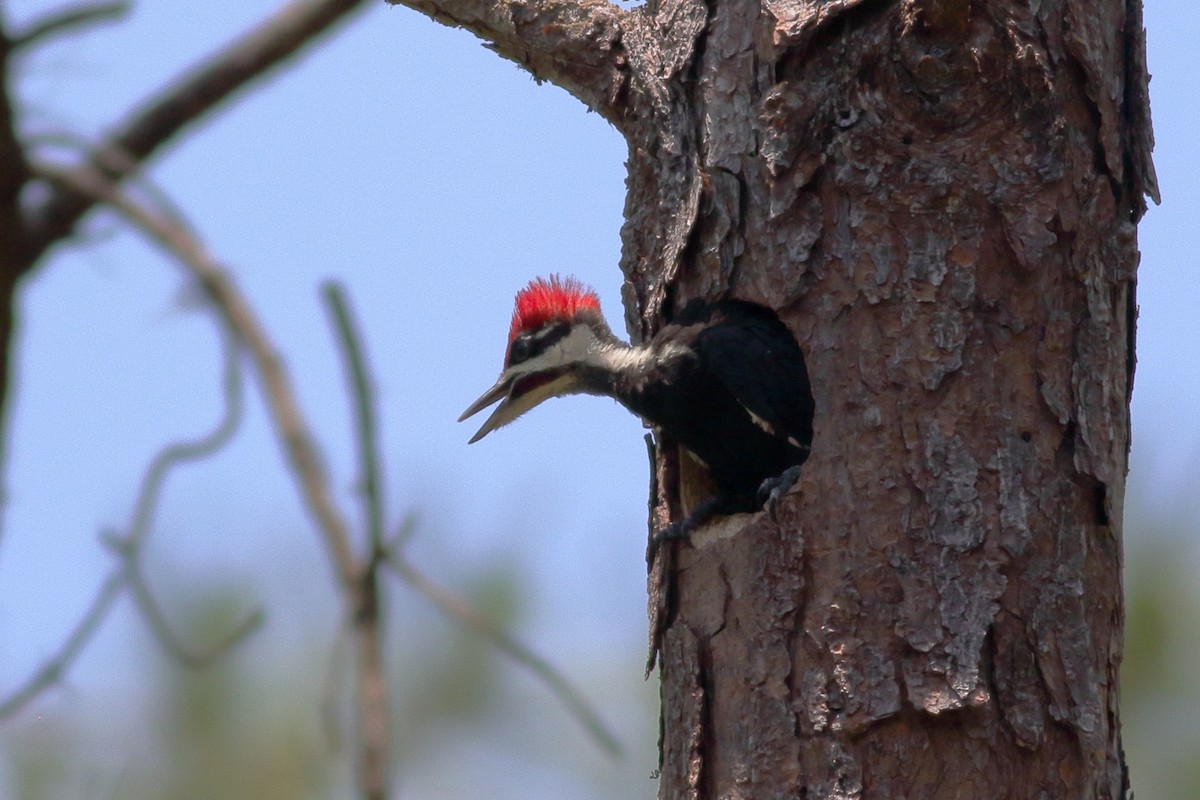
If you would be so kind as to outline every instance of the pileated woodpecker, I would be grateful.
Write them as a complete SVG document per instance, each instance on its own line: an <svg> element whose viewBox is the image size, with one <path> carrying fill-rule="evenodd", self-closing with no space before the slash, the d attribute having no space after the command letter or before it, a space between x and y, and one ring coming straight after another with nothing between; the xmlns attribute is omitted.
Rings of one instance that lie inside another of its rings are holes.
<svg viewBox="0 0 1200 800"><path fill-rule="evenodd" d="M709 305L693 302L644 346L631 346L616 338L602 317L598 295L573 278L536 279L517 294L503 370L499 380L461 415L460 422L498 401L499 405L470 440L471 444L551 397L580 393L611 396L639 417L660 428L708 468L717 493L697 505L687 518L655 534L654 545L666 538L684 538L714 515L754 511L766 504L774 517L776 500L794 484L810 451L814 405L803 355L794 337L773 311L753 303L728 299Z"/></svg>

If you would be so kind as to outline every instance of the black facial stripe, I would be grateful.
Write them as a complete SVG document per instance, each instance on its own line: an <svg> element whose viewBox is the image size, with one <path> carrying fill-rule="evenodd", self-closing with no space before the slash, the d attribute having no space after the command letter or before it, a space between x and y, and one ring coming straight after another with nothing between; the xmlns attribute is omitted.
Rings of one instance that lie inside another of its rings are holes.
<svg viewBox="0 0 1200 800"><path fill-rule="evenodd" d="M565 322L550 324L532 331L521 333L515 338L510 346L507 361L507 366L513 366L540 355L569 334L571 326Z"/></svg>

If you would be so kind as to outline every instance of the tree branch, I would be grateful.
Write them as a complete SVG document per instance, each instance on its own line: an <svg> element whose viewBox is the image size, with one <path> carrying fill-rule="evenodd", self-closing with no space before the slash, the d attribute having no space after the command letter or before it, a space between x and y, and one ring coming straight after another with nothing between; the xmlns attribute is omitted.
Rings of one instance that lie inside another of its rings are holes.
<svg viewBox="0 0 1200 800"><path fill-rule="evenodd" d="M353 598L353 621L358 647L358 673L360 756L359 779L367 800L385 800L389 784L390 726L387 685L382 654L382 604L380 594L379 570L383 557L383 502L379 477L378 438L374 397L360 336L356 330L344 291L338 283L330 281L323 285L322 293L333 320L335 333L346 364L350 393L354 400L363 500L369 550Z"/></svg>
<svg viewBox="0 0 1200 800"><path fill-rule="evenodd" d="M16 714L40 694L58 683L66 669L72 664L82 649L96 632L123 589L127 586L124 570L113 573L105 580L88 610L63 643L56 654L47 660L24 684L0 701L0 719L5 719Z"/></svg>
<svg viewBox="0 0 1200 800"><path fill-rule="evenodd" d="M187 267L196 276L224 317L229 330L249 349L266 393L271 415L303 497L328 548L353 619L358 649L361 743L360 780L367 800L384 800L388 794L389 714L381 642L378 573L383 558L382 532L371 534L371 554L360 563L352 553L349 529L333 501L329 481L274 346L226 270L212 259L199 241L178 221L143 206L96 170L59 171L40 167L37 173L51 183L106 203ZM375 417L364 360L345 300L332 283L325 290L334 314L343 351L347 354L358 414L364 473L371 476L366 494L369 520L382 519L375 437ZM192 664L211 656L184 649L172 634L139 572L135 536L131 548L117 542L125 559L124 575L160 643L186 663ZM259 620L253 616L238 629L239 636L254 627ZM238 640L232 636L217 645L223 647Z"/></svg>
<svg viewBox="0 0 1200 800"><path fill-rule="evenodd" d="M18 135L14 103L15 97L10 88L11 76L10 72L12 43L3 27L4 20L0 17L0 426L4 424L8 392L8 353L13 326L13 295L18 280L29 266L24 257L27 236L21 210L20 195L30 176L25 154Z"/></svg>
<svg viewBox="0 0 1200 800"><path fill-rule="evenodd" d="M640 24L640 14L623 10L607 0L387 0L393 4L402 4L449 26L465 28L486 41L495 52L529 70L538 81L545 80L562 87L620 129L624 123L625 96L630 85L623 36L629 26Z"/></svg>
<svg viewBox="0 0 1200 800"><path fill-rule="evenodd" d="M359 572L352 553L349 528L334 503L328 478L314 439L301 413L281 359L269 337L229 274L188 231L167 218L144 207L124 193L104 175L92 169L60 170L43 166L38 168L39 175L68 193L106 203L180 262L195 275L223 315L228 326L247 347L266 395L273 422L301 494L329 551L340 582L345 587L353 587Z"/></svg>
<svg viewBox="0 0 1200 800"><path fill-rule="evenodd" d="M126 0L86 3L51 12L35 20L11 38L11 49L15 51L32 46L42 40L64 32L73 31L86 26L117 20L125 16L130 11L130 3Z"/></svg>
<svg viewBox="0 0 1200 800"><path fill-rule="evenodd" d="M372 383L368 373L360 337L356 331L343 288L335 281L328 281L322 287L322 294L333 320L336 337L346 365L350 393L355 401L355 416L359 454L361 490L363 497L364 517L373 558L377 559L383 548L383 528L384 504L380 487L377 421Z"/></svg>
<svg viewBox="0 0 1200 800"><path fill-rule="evenodd" d="M122 560L125 584L130 588L134 601L159 645L167 654L189 668L198 669L206 666L222 656L260 627L265 617L261 609L255 609L217 641L204 648L197 648L187 643L173 631L161 607L155 599L141 568L141 548L124 546L125 542L114 540L110 542Z"/></svg>
<svg viewBox="0 0 1200 800"><path fill-rule="evenodd" d="M85 172L98 171L106 180L117 183L188 125L197 121L228 97L288 58L362 4L365 0L293 0L254 29L178 79L174 80L142 106L133 111L75 172L75 178L86 180ZM28 266L35 262L51 244L69 234L80 218L97 202L94 195L70 190L61 180L48 198L29 209L25 216L26 242L22 257Z"/></svg>
<svg viewBox="0 0 1200 800"><path fill-rule="evenodd" d="M72 156L82 158L91 156L103 159L105 171L125 173L124 191L135 190L155 211L194 236L195 232L183 211L169 194L147 173L139 170L139 162L127 154L112 148L102 150L84 136L63 130L49 131L23 137L29 160L43 164L58 163L53 156L63 150L70 152Z"/></svg>
<svg viewBox="0 0 1200 800"><path fill-rule="evenodd" d="M240 423L244 406L242 379L239 365L237 340L233 333L222 328L224 353L223 360L224 414L218 425L209 433L197 440L169 445L156 455L142 480L132 520L124 536L109 536L108 543L121 559L125 580L139 609L161 647L170 655L189 667L198 668L221 656L247 636L261 624L263 616L261 610L255 610L217 643L203 650L194 649L173 633L160 607L154 598L141 568L141 555L167 475L172 468L183 463L202 459L213 454L231 439Z"/></svg>
<svg viewBox="0 0 1200 800"><path fill-rule="evenodd" d="M101 586L87 611L54 655L21 686L0 701L0 720L16 713L41 693L57 683L98 629L122 591L129 587L140 611L163 649L186 665L201 666L218 657L247 636L261 623L262 615L257 609L212 647L204 651L194 650L172 633L159 606L154 600L140 568L140 556L150 532L155 510L170 471L187 462L199 460L211 455L226 444L239 426L243 409L242 381L238 361L237 340L223 328L223 410L221 418L213 429L195 440L170 444L157 453L143 475L129 523L122 535L111 533L104 537L106 542L121 558L121 566Z"/></svg>
<svg viewBox="0 0 1200 800"><path fill-rule="evenodd" d="M386 552L386 562L403 582L425 597L442 611L490 641L495 646L522 666L528 669L551 690L603 749L615 756L621 753L620 743L581 694L556 668L527 646L515 638L461 597L433 582L396 550L389 548Z"/></svg>

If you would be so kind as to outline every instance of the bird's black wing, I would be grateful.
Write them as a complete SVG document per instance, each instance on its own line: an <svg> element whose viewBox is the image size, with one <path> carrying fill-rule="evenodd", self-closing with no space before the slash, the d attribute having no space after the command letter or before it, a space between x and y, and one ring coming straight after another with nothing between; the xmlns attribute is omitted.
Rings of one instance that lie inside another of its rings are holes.
<svg viewBox="0 0 1200 800"><path fill-rule="evenodd" d="M814 403L803 353L791 332L770 309L752 303L728 300L706 308L709 319L697 337L697 349L704 365L755 418L758 424L806 453L812 443Z"/></svg>

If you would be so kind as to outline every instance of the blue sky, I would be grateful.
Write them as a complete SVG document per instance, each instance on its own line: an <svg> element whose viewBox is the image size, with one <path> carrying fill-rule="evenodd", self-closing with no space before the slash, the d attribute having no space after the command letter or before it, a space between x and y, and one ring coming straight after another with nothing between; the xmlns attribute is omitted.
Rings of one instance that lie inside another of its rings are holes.
<svg viewBox="0 0 1200 800"><path fill-rule="evenodd" d="M355 470L342 372L317 291L322 279L343 280L361 321L379 390L391 517L416 509L423 521L413 554L448 582L495 558L516 562L529 581L527 636L561 664L579 664L627 653L634 671L645 637L644 564L646 461L640 424L609 400L577 397L549 403L518 424L467 447L475 426L454 421L499 372L513 292L534 275L568 271L595 285L615 327L620 328L619 230L624 199L624 143L609 125L555 86L543 85L483 48L470 34L441 27L406 9L380 6L174 144L153 164L152 177L184 208L210 249L232 269L282 350L349 511ZM181 270L107 216L90 219L85 244L61 248L22 289L16 396L9 414L7 491L0 548L0 692L58 644L108 569L97 531L126 523L143 466L165 442L202 432L216 420L219 406L218 344L207 316L188 306ZM1200 251L1200 169L1194 156L1200 28L1190 3L1147 2L1157 170L1164 202L1143 221L1131 506L1196 514L1200 460L1195 254ZM181 472L168 488L148 556L151 576L212 575L254 586L268 615L266 642L302 639L314 612L332 629L335 612L323 552L304 517L253 389L247 419L234 444L217 458ZM272 2L219 1L195 4L139 3L129 21L45 48L24 62L16 77L28 132L95 135L161 83L277 6ZM138 685L137 667L123 660L138 620L124 607L73 672L70 693L54 693L52 705ZM51 4L29 1L7 3L9 20L25 20ZM636 740L647 720L624 724ZM431 613L410 597L408 613ZM623 766L643 776L653 764Z"/></svg>

